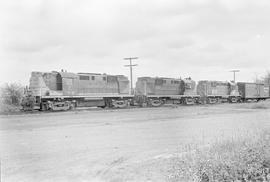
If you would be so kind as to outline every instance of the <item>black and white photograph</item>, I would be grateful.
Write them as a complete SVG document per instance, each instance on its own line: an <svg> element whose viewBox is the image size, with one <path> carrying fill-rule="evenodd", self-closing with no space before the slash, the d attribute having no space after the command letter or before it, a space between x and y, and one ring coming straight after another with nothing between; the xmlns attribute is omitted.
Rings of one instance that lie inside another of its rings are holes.
<svg viewBox="0 0 270 182"><path fill-rule="evenodd" d="M270 0L0 0L0 182L270 182Z"/></svg>

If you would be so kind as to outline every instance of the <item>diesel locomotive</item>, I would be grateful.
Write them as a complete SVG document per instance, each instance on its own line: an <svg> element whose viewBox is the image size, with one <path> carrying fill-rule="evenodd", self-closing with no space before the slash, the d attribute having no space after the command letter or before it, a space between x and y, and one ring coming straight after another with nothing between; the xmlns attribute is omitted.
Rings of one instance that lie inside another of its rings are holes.
<svg viewBox="0 0 270 182"><path fill-rule="evenodd" d="M199 95L196 94L196 83L190 78L181 79L157 77L139 77L136 83L136 92L137 97L144 97L143 102L149 105L154 106L159 106L166 103L177 104L193 104L197 103L199 99Z"/></svg>
<svg viewBox="0 0 270 182"><path fill-rule="evenodd" d="M26 89L26 95L22 101L22 105L24 110L31 110L35 109L44 110L67 110L76 107L92 107L90 106L103 107L107 106L110 107L125 107L129 104L133 97L129 92L129 81L127 77L122 75L112 75L92 73L76 73L78 74L63 71L59 72L54 71L52 72L32 72L30 80L29 88Z"/></svg>
<svg viewBox="0 0 270 182"><path fill-rule="evenodd" d="M241 98L239 93L238 90L237 84L233 83L234 82L221 81L217 81L201 80L203 81L199 81L197 85L197 92L203 102L206 103L212 104L222 102L229 102L234 103L240 101Z"/></svg>
<svg viewBox="0 0 270 182"><path fill-rule="evenodd" d="M34 110L36 109L44 111L49 110L68 110L77 107L110 107L123 108L129 106L150 106L157 107L166 104L183 104L187 105L198 104L212 104L224 102L229 102L234 103L239 102L264 100L270 98L269 86L263 84L238 82L238 83L218 81L201 80L197 83L190 78L183 78L147 77L138 77L134 93L130 89L130 83L127 77L123 75L113 75L93 73L74 73L63 71L54 71L50 72L32 72L31 75L29 87L25 89L25 96L22 101L22 106L23 110Z"/></svg>

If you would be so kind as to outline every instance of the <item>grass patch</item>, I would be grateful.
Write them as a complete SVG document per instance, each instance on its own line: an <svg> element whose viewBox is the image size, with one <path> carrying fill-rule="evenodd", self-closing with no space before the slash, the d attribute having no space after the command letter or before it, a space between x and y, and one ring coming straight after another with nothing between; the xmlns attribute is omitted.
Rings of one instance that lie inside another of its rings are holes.
<svg viewBox="0 0 270 182"><path fill-rule="evenodd" d="M6 104L0 103L0 114L6 115L9 114L14 114L22 112L20 111L20 107L15 105Z"/></svg>
<svg viewBox="0 0 270 182"><path fill-rule="evenodd" d="M249 103L248 107L252 109L269 109L270 107L270 100L265 100L267 101L261 101L254 103Z"/></svg>
<svg viewBox="0 0 270 182"><path fill-rule="evenodd" d="M253 103L249 106L253 109L269 109L270 107L270 101L268 100L266 101L262 101L255 103Z"/></svg>
<svg viewBox="0 0 270 182"><path fill-rule="evenodd" d="M194 148L188 152L173 159L172 168L169 177L170 181L198 181L202 182L211 181L235 181L239 182L270 181L270 143L269 134L263 133L244 139L240 139L233 141L225 141L214 144L208 147L198 148Z"/></svg>
<svg viewBox="0 0 270 182"><path fill-rule="evenodd" d="M241 108L254 109L270 109L270 100L264 100L266 101L261 101L253 103L244 103L237 105L240 106Z"/></svg>

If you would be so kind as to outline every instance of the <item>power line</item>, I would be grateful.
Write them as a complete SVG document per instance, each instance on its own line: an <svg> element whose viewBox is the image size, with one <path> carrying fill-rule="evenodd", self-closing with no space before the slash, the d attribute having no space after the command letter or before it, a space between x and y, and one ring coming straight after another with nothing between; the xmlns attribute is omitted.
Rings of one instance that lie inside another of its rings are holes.
<svg viewBox="0 0 270 182"><path fill-rule="evenodd" d="M131 57L127 58L124 58L124 60L129 60L129 65L124 65L125 67L129 67L130 69L130 78L131 82L130 89L130 94L133 94L133 76L132 67L137 66L139 65L137 64L132 64L132 60L137 59L139 58L137 57Z"/></svg>

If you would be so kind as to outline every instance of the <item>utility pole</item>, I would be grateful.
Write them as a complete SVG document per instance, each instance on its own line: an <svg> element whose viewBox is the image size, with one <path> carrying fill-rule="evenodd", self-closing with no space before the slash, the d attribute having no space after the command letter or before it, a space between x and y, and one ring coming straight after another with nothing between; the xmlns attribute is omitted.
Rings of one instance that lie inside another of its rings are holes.
<svg viewBox="0 0 270 182"><path fill-rule="evenodd" d="M235 82L235 74L236 72L240 72L240 70L232 70L229 72L233 72L234 84Z"/></svg>
<svg viewBox="0 0 270 182"><path fill-rule="evenodd" d="M133 78L132 67L137 66L139 65L135 64L132 64L132 60L137 59L139 58L137 57L130 57L128 58L124 58L124 60L129 60L129 65L123 65L126 67L130 67L130 78L131 82L130 89L130 94L133 94Z"/></svg>

